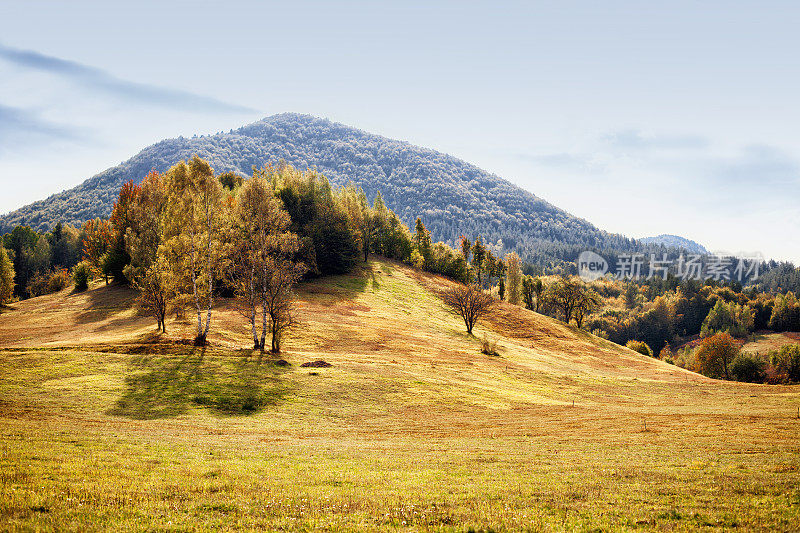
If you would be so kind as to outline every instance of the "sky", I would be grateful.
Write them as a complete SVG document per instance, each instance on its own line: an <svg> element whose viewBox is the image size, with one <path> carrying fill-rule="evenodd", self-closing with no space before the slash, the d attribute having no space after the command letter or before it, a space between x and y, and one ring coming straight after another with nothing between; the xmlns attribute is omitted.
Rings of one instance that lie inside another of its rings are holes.
<svg viewBox="0 0 800 533"><path fill-rule="evenodd" d="M800 263L800 13L800 2L637 2L468 2L249 2L235 1L39 2L0 2L0 214L71 187L165 138L225 131L282 111L307 113L452 154L496 174L603 229L635 238L668 233L696 240L712 251L753 254Z"/></svg>

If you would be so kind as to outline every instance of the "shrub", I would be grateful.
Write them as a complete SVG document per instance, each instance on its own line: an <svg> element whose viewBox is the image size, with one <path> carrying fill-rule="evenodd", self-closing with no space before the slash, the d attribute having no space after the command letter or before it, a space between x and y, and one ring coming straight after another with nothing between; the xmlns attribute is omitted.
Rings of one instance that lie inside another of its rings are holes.
<svg viewBox="0 0 800 533"><path fill-rule="evenodd" d="M759 356L745 353L739 353L734 359L730 366L730 373L734 379L741 382L758 383L764 382L766 375L765 373L766 365L765 361Z"/></svg>
<svg viewBox="0 0 800 533"><path fill-rule="evenodd" d="M91 268L87 261L82 261L73 268L72 278L73 276L74 287L76 292L81 292L88 289L88 283L91 278Z"/></svg>
<svg viewBox="0 0 800 533"><path fill-rule="evenodd" d="M692 371L696 371L696 361L693 350L687 347L686 347L674 353L670 362L679 367Z"/></svg>
<svg viewBox="0 0 800 533"><path fill-rule="evenodd" d="M491 356L498 356L500 355L497 349L497 340L493 343L489 341L484 333L481 349L481 353Z"/></svg>
<svg viewBox="0 0 800 533"><path fill-rule="evenodd" d="M631 340L626 343L626 347L643 355L651 357L653 356L652 350L650 348L646 343L639 341Z"/></svg>
<svg viewBox="0 0 800 533"><path fill-rule="evenodd" d="M59 269L51 274L48 280L48 292L51 293L58 292L66 288L70 283L71 277L69 271L66 269Z"/></svg>
<svg viewBox="0 0 800 533"><path fill-rule="evenodd" d="M70 274L68 270L64 269L60 269L52 272L43 272L39 273L33 277L29 284L28 289L31 296L40 296L60 291L64 289L69 284L70 278Z"/></svg>
<svg viewBox="0 0 800 533"><path fill-rule="evenodd" d="M668 344L665 344L658 356L659 359L665 361L672 363L673 359L673 354Z"/></svg>

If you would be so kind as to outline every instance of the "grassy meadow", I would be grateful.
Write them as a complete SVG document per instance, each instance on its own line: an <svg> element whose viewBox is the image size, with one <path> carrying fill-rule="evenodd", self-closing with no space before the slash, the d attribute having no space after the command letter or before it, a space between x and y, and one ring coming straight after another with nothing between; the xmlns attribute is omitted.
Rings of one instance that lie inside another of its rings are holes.
<svg viewBox="0 0 800 533"><path fill-rule="evenodd" d="M229 302L220 301L213 319L209 347L200 350L182 341L192 337L193 319L169 320L167 335L155 335L155 322L135 314L131 290L96 283L84 294L65 292L20 302L0 314L0 529L12 531L49 530L289 530L540 531L800 529L800 386L768 386L716 381L638 354L541 315L505 304L470 337L464 333L461 320L448 313L436 293L449 282L390 261L374 260L353 274L304 283L298 289L299 327L279 359L250 352L246 323ZM498 357L480 354L482 337L497 343ZM301 362L327 360L330 368L301 368Z"/></svg>

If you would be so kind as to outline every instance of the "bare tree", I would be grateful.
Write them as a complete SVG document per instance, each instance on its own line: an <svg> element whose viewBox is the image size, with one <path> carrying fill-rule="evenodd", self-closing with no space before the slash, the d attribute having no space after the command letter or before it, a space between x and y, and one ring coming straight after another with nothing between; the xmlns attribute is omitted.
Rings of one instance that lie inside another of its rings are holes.
<svg viewBox="0 0 800 533"><path fill-rule="evenodd" d="M450 307L454 313L460 316L464 321L468 334L472 334L473 328L477 321L488 314L496 304L494 298L473 285L456 285L444 293L443 298L444 302Z"/></svg>
<svg viewBox="0 0 800 533"><path fill-rule="evenodd" d="M269 257L264 265L262 284L263 318L262 336L260 340L262 351L265 345L267 325L267 316L269 320L269 327L272 337L271 350L274 354L280 352L281 342L286 333L297 324L294 311L292 287L303 275L307 269L304 264L295 262L289 259L278 257Z"/></svg>

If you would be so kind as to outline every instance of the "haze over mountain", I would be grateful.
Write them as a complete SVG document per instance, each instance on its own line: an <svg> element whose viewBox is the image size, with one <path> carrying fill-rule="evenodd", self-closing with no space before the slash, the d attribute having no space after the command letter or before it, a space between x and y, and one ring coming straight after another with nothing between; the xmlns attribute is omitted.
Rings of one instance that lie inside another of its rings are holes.
<svg viewBox="0 0 800 533"><path fill-rule="evenodd" d="M197 155L210 161L216 172L233 171L249 177L252 167L282 161L299 168L316 167L336 185L343 185L351 180L360 185L371 199L380 190L387 204L411 227L419 215L436 239L455 245L462 234L474 239L479 234L499 251L516 249L527 261L545 266L564 261L573 261L580 251L589 248L610 252L643 249L643 245L632 239L603 231L497 176L449 155L365 132L358 129L311 116L287 113L275 115L226 133L164 140L146 148L132 158L89 179L80 185L24 207L0 218L0 232L8 231L16 225L28 225L37 230L48 229L60 221L77 224L96 217L108 216L122 184L131 179L138 182L151 170L164 171L177 162Z"/></svg>
<svg viewBox="0 0 800 533"><path fill-rule="evenodd" d="M692 253L703 255L708 253L708 250L702 245L692 240L680 236L668 234L662 234L657 236L640 238L640 241L647 244L660 244L669 247L676 247L683 248Z"/></svg>

